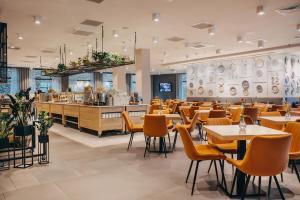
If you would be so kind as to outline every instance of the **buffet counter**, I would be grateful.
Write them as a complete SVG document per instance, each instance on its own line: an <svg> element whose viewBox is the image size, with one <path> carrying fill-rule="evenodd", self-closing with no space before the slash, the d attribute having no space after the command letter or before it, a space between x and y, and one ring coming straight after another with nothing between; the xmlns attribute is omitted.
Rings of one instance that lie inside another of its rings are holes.
<svg viewBox="0 0 300 200"><path fill-rule="evenodd" d="M101 136L103 131L112 130L118 130L125 131L125 124L122 119L121 113L126 110L135 122L139 121L141 116L147 113L148 109L148 105L144 104L138 105L112 106L96 106L80 104L72 103L48 102L35 102L36 113L43 111L49 112L50 116L57 120L61 120L62 124L66 126L69 124L76 124L80 131L84 128L97 131L99 137Z"/></svg>

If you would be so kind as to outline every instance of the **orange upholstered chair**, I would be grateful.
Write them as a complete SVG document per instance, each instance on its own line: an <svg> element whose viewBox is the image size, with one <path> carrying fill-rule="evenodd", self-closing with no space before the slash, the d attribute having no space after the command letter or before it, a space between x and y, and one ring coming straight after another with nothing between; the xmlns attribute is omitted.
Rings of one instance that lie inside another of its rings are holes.
<svg viewBox="0 0 300 200"><path fill-rule="evenodd" d="M239 124L240 120L240 117L243 111L243 108L234 108L236 109L232 109L232 114L231 118L232 120L232 124Z"/></svg>
<svg viewBox="0 0 300 200"><path fill-rule="evenodd" d="M241 199L244 199L251 176L270 176L269 183L272 177L274 177L277 187L280 193L282 199L284 199L279 183L277 179L276 175L280 174L284 171L287 166L289 157L288 153L290 148L292 137L291 135L286 135L284 136L258 136L253 138L248 147L245 155L243 160L236 160L229 158L225 158L228 162L244 173L248 175L247 178L243 194L242 193ZM237 171L236 170L231 190L231 194L232 193L235 183L237 175ZM269 185L269 194L270 192L270 183Z"/></svg>
<svg viewBox="0 0 300 200"><path fill-rule="evenodd" d="M276 123L269 121L270 120L261 119L261 125L266 127L278 130L282 130L284 126L284 124ZM271 111L273 112L261 112L261 115L259 116L263 117L266 116L264 117L271 116L281 116L280 112L276 111Z"/></svg>
<svg viewBox="0 0 300 200"><path fill-rule="evenodd" d="M291 161L292 165L292 171L295 170L298 180L300 183L300 179L299 172L296 166L296 161L299 160L300 160L300 123L298 122L289 122L286 127L285 130L285 132L291 133L292 137L292 141L289 153L289 160Z"/></svg>
<svg viewBox="0 0 300 200"><path fill-rule="evenodd" d="M144 154L144 158L146 156L146 152L150 150L151 138L152 137L157 138L155 137L162 138L163 146L165 154L165 158L166 157L167 149L165 140L165 136L168 134L167 121L165 115L157 115L151 114L149 115L145 115L144 122L144 133L146 140L146 145Z"/></svg>
<svg viewBox="0 0 300 200"><path fill-rule="evenodd" d="M183 124L182 126L186 128L190 135L191 135L191 134L194 130L198 121L199 115L199 113L196 113L191 121L191 123L187 124ZM173 148L172 148L174 151L176 144L178 132L177 125L173 130L175 133L174 141L173 144Z"/></svg>
<svg viewBox="0 0 300 200"><path fill-rule="evenodd" d="M152 104L151 106L150 104L149 113L149 114L153 114L153 111L156 110L160 110L161 107L163 107L159 104Z"/></svg>
<svg viewBox="0 0 300 200"><path fill-rule="evenodd" d="M211 110L209 114L209 117L207 118L222 118L226 117L226 111L224 110Z"/></svg>
<svg viewBox="0 0 300 200"><path fill-rule="evenodd" d="M193 180L193 183L191 195L193 195L196 181L199 163L202 161L211 160L219 160L221 165L221 161L220 160L225 159L225 158L224 154L209 145L199 144L193 144L192 138L191 137L188 131L185 127L181 125L177 125L177 128L179 132L184 146L184 150L187 156L191 161L189 168L188 175L187 173L186 184L188 181L189 177L194 161L196 161L196 165L195 172ZM222 177L223 179L224 175L222 172ZM217 173L217 168L216 171ZM218 174L217 177L218 179Z"/></svg>
<svg viewBox="0 0 300 200"><path fill-rule="evenodd" d="M133 138L135 133L139 132L143 132L143 124L137 124L133 123L129 116L128 112L127 111L123 111L122 114L122 116L125 122L127 130L130 134L130 139L129 141L127 150L129 150L130 147L131 149Z"/></svg>

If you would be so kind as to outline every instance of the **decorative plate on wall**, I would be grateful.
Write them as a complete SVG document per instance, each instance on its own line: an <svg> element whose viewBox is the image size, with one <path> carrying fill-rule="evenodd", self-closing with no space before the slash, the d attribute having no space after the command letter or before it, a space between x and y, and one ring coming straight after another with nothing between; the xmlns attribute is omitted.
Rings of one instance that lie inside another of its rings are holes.
<svg viewBox="0 0 300 200"><path fill-rule="evenodd" d="M230 95L232 96L236 96L237 92L237 91L236 87L231 87L230 90Z"/></svg>
<svg viewBox="0 0 300 200"><path fill-rule="evenodd" d="M201 79L199 79L199 85L203 85L203 80Z"/></svg>
<svg viewBox="0 0 300 200"><path fill-rule="evenodd" d="M208 96L213 96L213 90L209 89L208 92Z"/></svg>
<svg viewBox="0 0 300 200"><path fill-rule="evenodd" d="M276 86L272 86L272 93L274 94L278 94L279 92L279 88Z"/></svg>
<svg viewBox="0 0 300 200"><path fill-rule="evenodd" d="M263 88L262 85L257 85L256 89L257 91L257 93L262 93L263 92Z"/></svg>
<svg viewBox="0 0 300 200"><path fill-rule="evenodd" d="M223 93L224 91L224 86L223 85L219 85L219 93Z"/></svg>
<svg viewBox="0 0 300 200"><path fill-rule="evenodd" d="M249 94L248 90L246 88L244 91L243 89L243 94L244 96L248 96Z"/></svg>
<svg viewBox="0 0 300 200"><path fill-rule="evenodd" d="M246 80L245 79L242 83L243 90L244 88L245 90L249 88L249 82Z"/></svg>
<svg viewBox="0 0 300 200"><path fill-rule="evenodd" d="M193 88L194 86L195 85L191 82L192 83L189 83L190 88Z"/></svg>
<svg viewBox="0 0 300 200"><path fill-rule="evenodd" d="M262 59L257 59L255 62L256 67L258 68L262 68L264 65L264 60Z"/></svg>
<svg viewBox="0 0 300 200"><path fill-rule="evenodd" d="M201 96L204 92L204 89L201 85L198 89L199 96L200 94Z"/></svg>
<svg viewBox="0 0 300 200"><path fill-rule="evenodd" d="M220 73L224 73L225 69L224 64L223 66L222 64L218 66L218 72Z"/></svg>

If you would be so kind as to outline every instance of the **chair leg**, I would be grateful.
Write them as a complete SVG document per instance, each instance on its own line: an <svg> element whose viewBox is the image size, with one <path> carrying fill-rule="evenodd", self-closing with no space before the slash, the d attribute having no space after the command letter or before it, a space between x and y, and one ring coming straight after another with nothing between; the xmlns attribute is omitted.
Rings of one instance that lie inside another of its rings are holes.
<svg viewBox="0 0 300 200"><path fill-rule="evenodd" d="M169 131L168 134L169 147L171 147L171 141Z"/></svg>
<svg viewBox="0 0 300 200"><path fill-rule="evenodd" d="M146 137L146 144L144 154L144 158L145 158L147 150L148 150L148 146L150 137Z"/></svg>
<svg viewBox="0 0 300 200"><path fill-rule="evenodd" d="M133 134L134 133L130 132L130 139L128 145L127 152L129 149L130 148L131 148L133 138Z"/></svg>
<svg viewBox="0 0 300 200"><path fill-rule="evenodd" d="M269 177L268 191L268 198L271 194L271 190L272 180L272 176Z"/></svg>
<svg viewBox="0 0 300 200"><path fill-rule="evenodd" d="M232 184L230 194L232 196L235 185L236 180L237 176L237 170L235 170L235 172Z"/></svg>
<svg viewBox="0 0 300 200"><path fill-rule="evenodd" d="M220 159L219 161L220 167L221 168L222 178L221 184L223 187L223 181L224 183L224 187L226 192L228 192L227 187L226 180L224 172L224 161L223 163Z"/></svg>
<svg viewBox="0 0 300 200"><path fill-rule="evenodd" d="M247 178L244 190L241 196L241 200L245 200L244 199L246 195L248 186L251 176L249 175L248 174Z"/></svg>
<svg viewBox="0 0 300 200"><path fill-rule="evenodd" d="M295 160L292 160L292 169L293 167L295 171L299 182L300 182L300 178L298 170L296 164Z"/></svg>
<svg viewBox="0 0 300 200"><path fill-rule="evenodd" d="M217 182L219 182L218 172L216 162L217 161L213 160L214 165L217 179Z"/></svg>
<svg viewBox="0 0 300 200"><path fill-rule="evenodd" d="M281 178L281 182L283 182L283 173L280 174Z"/></svg>
<svg viewBox="0 0 300 200"><path fill-rule="evenodd" d="M199 163L201 161L197 161L196 168L195 167L195 172L193 182L192 190L191 195L193 195L194 191L195 184L197 176L198 169Z"/></svg>
<svg viewBox="0 0 300 200"><path fill-rule="evenodd" d="M173 144L172 151L176 150L175 149L177 139L178 131L177 132L176 130L174 139Z"/></svg>
<svg viewBox="0 0 300 200"><path fill-rule="evenodd" d="M253 185L256 177L257 176L253 176L252 183Z"/></svg>
<svg viewBox="0 0 300 200"><path fill-rule="evenodd" d="M211 160L208 171L208 175L209 174L213 163L213 160Z"/></svg>
<svg viewBox="0 0 300 200"><path fill-rule="evenodd" d="M167 147L165 139L165 137L163 137L164 150L165 158L167 158Z"/></svg>
<svg viewBox="0 0 300 200"><path fill-rule="evenodd" d="M186 184L188 181L189 177L193 164L194 161L192 159L189 167L189 169L186 179Z"/></svg>
<svg viewBox="0 0 300 200"><path fill-rule="evenodd" d="M261 191L261 176L259 176L258 187L258 195L260 195Z"/></svg>
<svg viewBox="0 0 300 200"><path fill-rule="evenodd" d="M282 200L283 199L284 200L285 199L281 189L278 181L276 176L273 176L277 187L280 194Z"/></svg>

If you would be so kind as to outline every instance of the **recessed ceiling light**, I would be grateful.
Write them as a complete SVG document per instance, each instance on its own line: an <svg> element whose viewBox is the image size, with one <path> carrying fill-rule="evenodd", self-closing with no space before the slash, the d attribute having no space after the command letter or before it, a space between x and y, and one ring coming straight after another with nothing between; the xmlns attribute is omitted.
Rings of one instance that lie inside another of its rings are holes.
<svg viewBox="0 0 300 200"><path fill-rule="evenodd" d="M217 49L216 52L216 54L220 54L221 53L221 49Z"/></svg>
<svg viewBox="0 0 300 200"><path fill-rule="evenodd" d="M156 44L159 42L159 38L157 37L153 37L152 40L153 43Z"/></svg>
<svg viewBox="0 0 300 200"><path fill-rule="evenodd" d="M215 35L215 28L214 27L210 27L209 29L208 27L208 34L211 36Z"/></svg>
<svg viewBox="0 0 300 200"><path fill-rule="evenodd" d="M125 52L129 51L128 50L126 46L123 46L123 51Z"/></svg>
<svg viewBox="0 0 300 200"><path fill-rule="evenodd" d="M23 36L19 33L18 32L17 37L19 40L23 40Z"/></svg>
<svg viewBox="0 0 300 200"><path fill-rule="evenodd" d="M258 41L258 48L264 48L264 40L260 39Z"/></svg>
<svg viewBox="0 0 300 200"><path fill-rule="evenodd" d="M156 70L152 68L151 71L152 72L154 72Z"/></svg>
<svg viewBox="0 0 300 200"><path fill-rule="evenodd" d="M297 31L299 31L300 33L300 24L297 24Z"/></svg>
<svg viewBox="0 0 300 200"><path fill-rule="evenodd" d="M261 5L260 5L256 7L256 11L257 15L261 16L265 14L264 9L265 8Z"/></svg>
<svg viewBox="0 0 300 200"><path fill-rule="evenodd" d="M73 52L71 50L69 54L72 55L73 55Z"/></svg>
<svg viewBox="0 0 300 200"><path fill-rule="evenodd" d="M243 39L242 36L237 36L237 42L239 43L243 43Z"/></svg>
<svg viewBox="0 0 300 200"><path fill-rule="evenodd" d="M126 66L126 70L130 69L128 68L130 67Z"/></svg>
<svg viewBox="0 0 300 200"><path fill-rule="evenodd" d="M152 16L152 20L155 22L159 22L160 20L160 14L158 13L153 13Z"/></svg>
<svg viewBox="0 0 300 200"><path fill-rule="evenodd" d="M113 30L113 35L115 38L119 37L119 34L117 30Z"/></svg>
<svg viewBox="0 0 300 200"><path fill-rule="evenodd" d="M42 24L41 23L42 17L40 16L34 16L34 23L38 25Z"/></svg>

